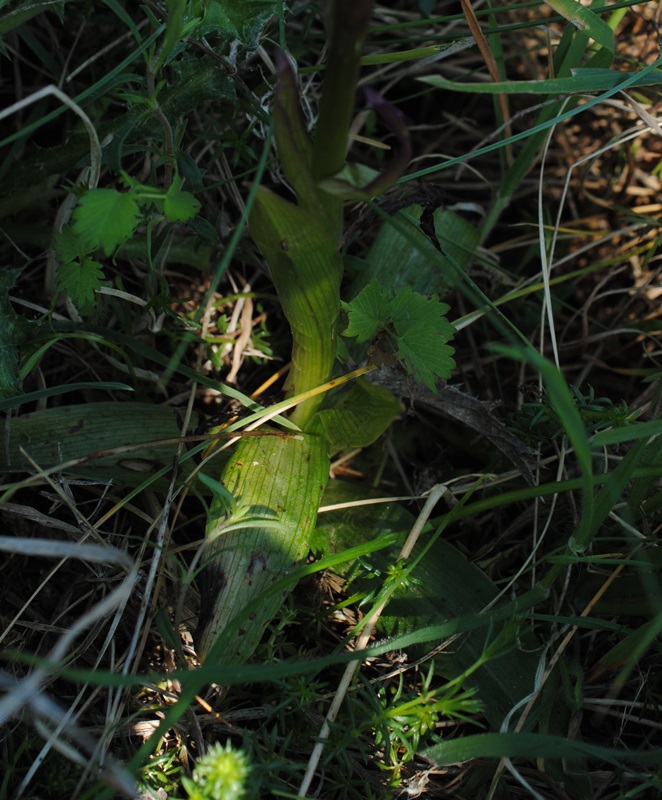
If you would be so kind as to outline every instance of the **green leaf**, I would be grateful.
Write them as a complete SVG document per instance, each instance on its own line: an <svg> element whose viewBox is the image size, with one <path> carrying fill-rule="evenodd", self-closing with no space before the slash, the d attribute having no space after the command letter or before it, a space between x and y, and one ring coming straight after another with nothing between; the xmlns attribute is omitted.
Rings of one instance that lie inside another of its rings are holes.
<svg viewBox="0 0 662 800"><path fill-rule="evenodd" d="M610 92L610 95L623 88L629 88L658 85L662 82L662 74L660 70L648 69L637 72L624 72L603 68L573 68L571 76L540 80L526 81L485 82L465 83L452 81L436 76L423 77L418 80L441 89L464 92L475 92L483 94L541 94L545 95L586 94L600 92Z"/></svg>
<svg viewBox="0 0 662 800"><path fill-rule="evenodd" d="M237 502L234 517L226 520L226 499L216 496L208 515L206 556L209 561L200 578L203 587L199 622L196 636L198 653L202 659L218 663L242 663L248 660L258 645L268 623L276 616L284 598L284 593L270 596L252 613L246 609L279 579L298 566L308 553L310 536L315 527L321 494L328 480L329 464L326 442L320 437L304 435L294 436L243 437L222 471L221 483ZM232 525L237 516L244 518L244 524Z"/></svg>
<svg viewBox="0 0 662 800"><path fill-rule="evenodd" d="M343 264L337 241L332 236L328 220L305 207L292 204L264 187L259 187L249 219L249 226L252 237L268 263L283 311L292 329L293 339L292 364L286 388L289 396L313 389L329 379L336 354L336 327L340 303L340 286ZM319 396L305 401L295 409L291 419L304 429L323 398Z"/></svg>
<svg viewBox="0 0 662 800"><path fill-rule="evenodd" d="M82 259L87 253L87 249L83 244L80 238L74 232L70 226L66 226L56 236L54 240L54 248L61 265L66 264L76 259Z"/></svg>
<svg viewBox="0 0 662 800"><path fill-rule="evenodd" d="M359 343L365 342L373 338L377 331L388 317L392 297L389 292L383 290L375 278L371 283L366 286L351 303L342 303L342 308L349 314L349 325L343 332L344 336L356 338Z"/></svg>
<svg viewBox="0 0 662 800"><path fill-rule="evenodd" d="M453 740L448 739L441 743L420 752L424 757L438 766L461 763L470 760L486 758L525 758L533 760L540 758L550 759L561 758L567 759L582 755L613 764L630 763L648 764L658 767L662 756L662 750L635 751L623 749L608 748L565 737L526 732L518 733L505 733L501 732L459 737Z"/></svg>
<svg viewBox="0 0 662 800"><path fill-rule="evenodd" d="M446 678L454 679L466 672L481 658L487 640L493 638L503 604L493 607L500 591L486 574L455 546L440 536L428 551L423 540L416 546L412 557L416 562L408 579L397 589L380 620L380 628L387 637L406 636L446 620L458 624L452 632L463 637L435 655L435 671ZM388 534L397 536L398 543L369 559L377 574L386 572L397 560L399 551L416 519L398 503L358 504L376 498L379 494L364 487L337 480L329 482L322 501L323 506L339 504L339 508L320 515L317 528L311 542L311 549L315 554L324 556L367 541L377 540ZM534 685L538 657L535 651L536 643L526 626L522 624L519 640L512 642L512 649L482 664L463 684L463 688L474 688L484 707L485 715L492 726L497 730L510 709L530 692ZM353 586L356 592L372 591L374 581L359 578ZM413 660L430 653L430 646L413 645L410 654ZM352 565L348 564L333 569L340 575L352 574ZM433 647L444 639L430 638ZM474 628L468 624L470 620L481 625ZM440 632L440 637L448 637L449 632Z"/></svg>
<svg viewBox="0 0 662 800"><path fill-rule="evenodd" d="M315 423L319 425L323 434L329 443L331 453L351 448L369 446L379 437L402 412L402 404L391 392L384 388L371 383L364 378L359 378L354 386L331 408L321 410L315 417Z"/></svg>
<svg viewBox="0 0 662 800"><path fill-rule="evenodd" d="M402 336L412 325L427 324L440 324L447 339L451 338L454 332L452 325L444 317L450 308L447 304L439 302L437 297L428 298L407 286L400 289L389 305L389 312L397 332Z"/></svg>
<svg viewBox="0 0 662 800"><path fill-rule="evenodd" d="M431 326L424 324L410 327L403 336L398 339L398 354L404 362L407 369L418 381L425 384L431 391L435 391L437 378L449 379L456 365L453 358L454 348L442 343L443 336Z"/></svg>
<svg viewBox="0 0 662 800"><path fill-rule="evenodd" d="M104 277L101 265L89 258L84 258L82 262L72 261L59 265L56 284L59 291L66 291L80 313L85 316L92 313L96 304L96 292L101 287Z"/></svg>
<svg viewBox="0 0 662 800"><path fill-rule="evenodd" d="M614 33L610 26L593 11L576 0L544 0L552 9L576 26L579 30L584 31L596 42L608 51L613 54L615 50L614 43Z"/></svg>
<svg viewBox="0 0 662 800"><path fill-rule="evenodd" d="M81 240L95 249L100 247L105 255L109 255L120 245L128 240L137 226L140 218L140 212L137 200L132 193L121 193L113 189L93 189L85 194L80 200L74 212L73 230Z"/></svg>
<svg viewBox="0 0 662 800"><path fill-rule="evenodd" d="M354 296L375 277L380 285L393 291L407 285L417 292L442 295L448 292L450 286L457 283L457 276L449 259L453 259L463 269L475 251L479 240L479 231L466 219L454 211L439 206L433 213L434 233L444 253L439 252L433 242L419 227L423 211L422 205L413 204L385 220L361 263L347 296ZM353 259L354 264L359 265L358 259Z"/></svg>
<svg viewBox="0 0 662 800"><path fill-rule="evenodd" d="M448 305L439 302L436 296L429 298L412 291L410 287L403 287L392 301L389 309L397 336L397 351L409 371L421 382L434 392L436 378L449 378L456 365L452 357L455 349L445 344L454 335L454 329L444 316L448 309Z"/></svg>
<svg viewBox="0 0 662 800"><path fill-rule="evenodd" d="M435 295L430 298L414 292L408 286L401 288L393 298L374 279L352 302L343 304L343 308L349 313L350 323L343 335L356 337L359 342L365 342L380 329L387 330L394 350L404 362L409 372L434 392L437 378L448 379L456 365L452 357L454 349L446 344L454 335L454 328L444 316L448 309L447 304L441 303Z"/></svg>
<svg viewBox="0 0 662 800"><path fill-rule="evenodd" d="M206 0L204 20L201 26L197 28L196 34L206 33L217 31L225 34L228 38L237 40L248 49L254 49L258 45L260 37L264 28L273 15L278 13L281 7L280 0Z"/></svg>
<svg viewBox="0 0 662 800"><path fill-rule="evenodd" d="M201 205L199 201L190 193L186 191L168 191L164 199L164 212L168 220L175 222L184 222L192 218L200 211Z"/></svg>
<svg viewBox="0 0 662 800"><path fill-rule="evenodd" d="M278 80L275 88L272 112L275 139L279 160L286 179L297 195L298 203L311 210L323 202L311 170L312 154L312 144L300 103L300 92L296 75L288 58L279 49L275 55Z"/></svg>
<svg viewBox="0 0 662 800"><path fill-rule="evenodd" d="M177 454L177 442L181 434L181 424L176 411L169 407L145 403L104 402L52 407L12 418L8 431L6 445L0 453L0 473L24 471L29 465L22 450L43 469L52 469L58 465L69 464L68 468L59 470L67 474L124 486L137 486L159 470L170 469ZM190 477L195 466L191 459L181 459L178 478L183 481ZM65 391L73 393L103 387L99 384L66 384ZM43 396L53 396L62 392L45 391ZM116 383L112 388L117 391L127 387ZM32 403L37 398L27 397Z"/></svg>

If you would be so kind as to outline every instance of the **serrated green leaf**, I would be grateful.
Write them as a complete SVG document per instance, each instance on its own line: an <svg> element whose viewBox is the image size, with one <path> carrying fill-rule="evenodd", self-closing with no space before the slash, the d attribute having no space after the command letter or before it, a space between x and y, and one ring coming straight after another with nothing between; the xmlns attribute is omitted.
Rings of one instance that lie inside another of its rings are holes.
<svg viewBox="0 0 662 800"><path fill-rule="evenodd" d="M186 191L169 191L164 198L164 212L168 220L175 222L184 222L195 216L199 212L201 205L199 201L190 193Z"/></svg>
<svg viewBox="0 0 662 800"><path fill-rule="evenodd" d="M80 239L74 232L70 226L65 226L56 236L54 240L54 248L60 264L66 264L76 259L79 259L85 255L85 248Z"/></svg>
<svg viewBox="0 0 662 800"><path fill-rule="evenodd" d="M445 319L444 315L448 312L449 308L447 304L439 302L436 296L428 298L421 294L412 291L411 287L406 286L400 289L390 302L387 313L398 333L403 336L411 325L425 324L438 325L442 320L446 323L448 331L447 339L453 334L453 328Z"/></svg>
<svg viewBox="0 0 662 800"><path fill-rule="evenodd" d="M448 379L456 366L453 356L454 348L443 343L444 339L436 334L426 325L410 327L405 335L397 339L397 346L398 354L404 362L407 369L417 380L425 384L431 391L435 391L437 378Z"/></svg>
<svg viewBox="0 0 662 800"><path fill-rule="evenodd" d="M63 264L58 268L56 285L59 291L66 291L72 301L80 313L85 316L92 313L96 304L96 291L101 287L104 277L101 265L89 258L85 258L82 262L74 261Z"/></svg>
<svg viewBox="0 0 662 800"><path fill-rule="evenodd" d="M198 34L216 31L225 34L227 38L239 40L241 44L250 49L257 47L260 37L265 26L272 16L277 13L281 7L281 3L277 0L207 0L203 22L196 32Z"/></svg>
<svg viewBox="0 0 662 800"><path fill-rule="evenodd" d="M447 379L454 369L453 348L446 344L454 335L454 328L444 316L449 307L435 296L428 298L412 291L410 287L404 287L393 297L374 280L351 302L343 304L343 308L350 314L350 324L343 335L356 337L359 342L364 342L373 337L379 328L386 329L396 351L405 364L409 372L434 392L437 378Z"/></svg>
<svg viewBox="0 0 662 800"><path fill-rule="evenodd" d="M448 305L439 302L435 295L431 299L412 291L410 287L403 287L388 305L396 335L397 351L404 362L409 372L434 392L437 378L449 378L454 368L453 348L445 344L453 336L454 330L444 315L448 310Z"/></svg>
<svg viewBox="0 0 662 800"><path fill-rule="evenodd" d="M131 193L121 193L113 189L93 189L85 194L80 200L73 214L74 220L73 229L80 239L95 249L100 247L105 255L109 255L120 245L128 240L137 226L140 218L140 212L137 200Z"/></svg>
<svg viewBox="0 0 662 800"><path fill-rule="evenodd" d="M373 280L349 303L342 303L342 308L349 314L349 325L343 332L344 336L356 338L359 343L370 340L375 334L380 326L389 319L392 299L391 294L382 289L377 280Z"/></svg>

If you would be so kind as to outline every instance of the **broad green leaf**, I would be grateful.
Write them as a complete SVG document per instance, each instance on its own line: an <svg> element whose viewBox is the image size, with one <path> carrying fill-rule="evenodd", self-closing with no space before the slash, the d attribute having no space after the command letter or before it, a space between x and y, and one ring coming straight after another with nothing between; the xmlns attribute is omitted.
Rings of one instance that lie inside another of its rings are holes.
<svg viewBox="0 0 662 800"><path fill-rule="evenodd" d="M447 305L439 302L436 296L429 298L413 292L409 286L402 287L394 297L374 280L350 303L343 304L343 308L349 313L350 324L342 335L357 337L359 342L365 341L379 329L386 331L393 349L405 363L408 371L431 390L435 390L436 380L449 378L455 366L452 356L454 349L445 343L454 335L454 328L444 316L448 309Z"/></svg>
<svg viewBox="0 0 662 800"><path fill-rule="evenodd" d="M389 310L396 336L397 353L405 363L407 370L434 392L437 379L449 379L456 365L452 358L455 349L445 343L453 337L454 329L444 315L449 309L448 304L440 303L436 297L428 298L414 292L408 287L403 287L391 302Z"/></svg>
<svg viewBox="0 0 662 800"><path fill-rule="evenodd" d="M613 764L648 764L656 768L662 761L662 749L644 751L609 748L566 737L529 733L509 733L488 733L464 736L446 740L442 743L426 749L421 752L424 757L439 766L456 764L475 759L488 758L566 759L586 756Z"/></svg>
<svg viewBox="0 0 662 800"><path fill-rule="evenodd" d="M298 203L311 211L325 201L316 184L311 172L312 154L312 143L300 105L300 93L295 72L285 54L276 51L277 80L272 111L275 138L279 160L286 179L297 195Z"/></svg>
<svg viewBox="0 0 662 800"><path fill-rule="evenodd" d="M374 169L363 164L351 162L347 162L338 173L331 177L319 181L319 187L326 193L333 194L345 199L365 199L365 193L360 191L360 187L364 187L377 177L379 173Z"/></svg>
<svg viewBox="0 0 662 800"><path fill-rule="evenodd" d="M248 616L245 609L272 585L301 563L308 552L310 536L315 527L321 495L328 480L329 464L326 441L320 437L305 435L243 437L223 470L221 482L236 501L236 513L251 521L250 525L233 525L233 518L225 518L226 502L215 500L208 515L206 565L201 577L202 603L196 640L197 654L213 663L243 663L251 657L267 626L277 614L283 600L284 594L269 595L268 600Z"/></svg>
<svg viewBox="0 0 662 800"><path fill-rule="evenodd" d="M349 303L342 303L342 308L349 314L349 326L342 332L344 336L356 338L359 343L371 340L379 328L388 321L392 296L390 292L384 290L376 279L369 284Z"/></svg>
<svg viewBox="0 0 662 800"><path fill-rule="evenodd" d="M199 201L190 193L186 191L169 191L165 196L163 204L165 216L171 221L176 222L184 222L192 218L200 211L201 205Z"/></svg>
<svg viewBox="0 0 662 800"><path fill-rule="evenodd" d="M443 252L441 254L420 227L420 220L424 209L420 205L415 204L400 211L396 216L398 224L390 220L384 222L363 261L355 259L349 263L358 269L347 296L354 296L372 280L376 279L383 288L395 291L404 286L410 286L415 292L444 295L457 281L457 277L447 256L453 259L462 269L473 255L479 240L479 233L475 226L456 212L440 207L433 212L434 232ZM400 225L406 226L416 245L400 231Z"/></svg>
<svg viewBox="0 0 662 800"><path fill-rule="evenodd" d="M105 255L109 255L120 245L130 238L140 219L140 211L136 198L130 193L121 193L113 189L93 189L85 194L80 200L74 212L73 230L83 241L95 249L100 247Z"/></svg>
<svg viewBox="0 0 662 800"><path fill-rule="evenodd" d="M431 325L422 324L409 327L404 334L397 339L397 352L406 365L408 371L420 382L426 385L431 391L435 391L436 383L439 378L446 380L450 377L456 366L456 362L453 358L454 348L444 343L447 339L438 329Z"/></svg>
<svg viewBox="0 0 662 800"><path fill-rule="evenodd" d="M487 642L497 634L493 628L500 605L485 612L499 594L496 585L456 547L439 538L417 563L404 586L397 590L382 616L380 625L389 637L409 636L433 626L443 626L446 620L462 623L444 635L460 634L460 638L435 656L435 672L449 679L461 675L479 659ZM321 514L311 546L314 552L326 555L387 534L398 533L399 544L370 558L376 574L384 574L397 558L401 546L415 521L415 517L396 502L351 507ZM476 688L489 722L497 729L508 711L533 689L539 656L535 652L536 643L523 625L520 641L512 641L511 649L483 665L471 676L466 685ZM368 489L339 481L331 481L324 495L323 505L374 499L375 493ZM443 642L428 637L418 640L428 642L431 646L414 645L412 657L422 656ZM361 580L351 586L357 592L373 590L375 581ZM469 619L480 622L480 626L470 629L462 626ZM421 543L414 552L414 560L423 552ZM339 574L348 574L348 565Z"/></svg>
<svg viewBox="0 0 662 800"><path fill-rule="evenodd" d="M439 332L448 339L454 334L454 327L446 320L445 315L449 309L448 304L440 302L436 296L428 298L407 286L400 289L396 295L390 301L387 313L399 335L404 335L411 326L424 324L439 327Z"/></svg>
<svg viewBox="0 0 662 800"><path fill-rule="evenodd" d="M47 409L12 418L9 424L7 447L0 452L0 472L22 472L31 468L21 452L21 448L42 468L46 469L72 461L79 461L66 469L66 474L81 476L89 479L135 487L158 470L172 465L181 431L176 412L171 408L143 403L99 402ZM179 478L183 480L191 473L193 466L190 460L181 462Z"/></svg>
<svg viewBox="0 0 662 800"><path fill-rule="evenodd" d="M392 422L400 416L403 410L402 404L391 392L384 388L371 383L364 378L359 378L354 386L329 408L320 410L314 418L314 424L319 426L328 442L331 453L351 448L369 446L388 429Z"/></svg>
<svg viewBox="0 0 662 800"><path fill-rule="evenodd" d="M58 267L56 284L59 291L66 291L71 300L82 315L89 316L94 310L96 303L96 293L103 284L104 276L101 265L90 258L84 258L81 262L71 261L62 264Z"/></svg>

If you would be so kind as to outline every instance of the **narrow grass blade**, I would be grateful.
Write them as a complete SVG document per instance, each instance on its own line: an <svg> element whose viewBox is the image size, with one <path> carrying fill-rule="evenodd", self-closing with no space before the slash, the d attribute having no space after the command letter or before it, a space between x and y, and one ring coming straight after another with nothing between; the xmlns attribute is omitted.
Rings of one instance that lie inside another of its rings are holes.
<svg viewBox="0 0 662 800"><path fill-rule="evenodd" d="M588 7L575 0L543 0L551 8L579 29L587 33L592 39L611 53L614 54L614 33L610 26Z"/></svg>

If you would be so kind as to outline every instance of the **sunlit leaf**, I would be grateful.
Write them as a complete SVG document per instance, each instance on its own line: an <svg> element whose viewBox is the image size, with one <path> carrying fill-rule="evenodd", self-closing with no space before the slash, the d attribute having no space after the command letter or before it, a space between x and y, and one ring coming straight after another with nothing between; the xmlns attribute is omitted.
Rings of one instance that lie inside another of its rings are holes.
<svg viewBox="0 0 662 800"><path fill-rule="evenodd" d="M454 328L445 317L448 307L434 296L428 298L421 294L413 292L410 287L402 287L394 297L374 280L350 303L343 303L343 309L348 312L350 323L343 335L357 338L360 343L373 337L378 330L385 330L394 350L402 360L410 373L419 381L434 391L437 378L449 378L456 364L452 357L454 349L446 344L454 335Z"/></svg>
<svg viewBox="0 0 662 800"><path fill-rule="evenodd" d="M331 453L352 448L369 446L379 437L402 412L403 408L401 403L391 392L384 388L371 383L364 378L360 378L352 388L331 408L321 410L315 418L328 442Z"/></svg>

